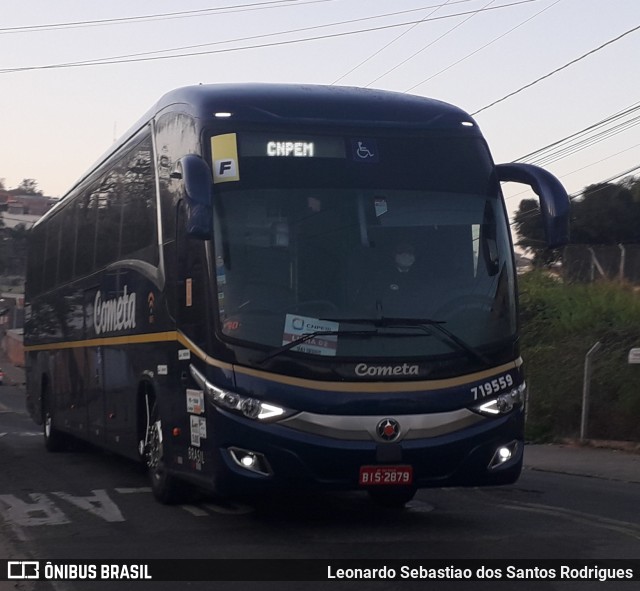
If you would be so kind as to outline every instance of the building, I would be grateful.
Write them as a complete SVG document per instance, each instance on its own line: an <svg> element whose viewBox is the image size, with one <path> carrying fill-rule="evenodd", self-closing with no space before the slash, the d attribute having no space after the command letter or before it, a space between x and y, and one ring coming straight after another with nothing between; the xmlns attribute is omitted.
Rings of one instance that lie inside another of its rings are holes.
<svg viewBox="0 0 640 591"><path fill-rule="evenodd" d="M20 230L27 230L47 211L56 203L57 199L41 195L17 194L13 191L0 191L0 338L2 350L14 365L23 365L24 355L22 345L22 329L24 321L24 283L26 264L26 239L25 232Z"/></svg>

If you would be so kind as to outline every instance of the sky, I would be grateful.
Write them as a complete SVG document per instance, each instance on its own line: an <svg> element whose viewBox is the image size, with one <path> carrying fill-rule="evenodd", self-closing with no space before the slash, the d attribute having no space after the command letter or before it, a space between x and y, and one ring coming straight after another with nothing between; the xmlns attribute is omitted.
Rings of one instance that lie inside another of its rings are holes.
<svg viewBox="0 0 640 591"><path fill-rule="evenodd" d="M3 0L0 27L0 175L6 188L16 188L24 178L35 179L45 195L62 196L102 153L166 92L174 88L198 83L264 82L334 84L394 90L448 101L473 114L488 142L496 162L527 161L541 164L558 176L570 194L577 194L588 185L609 180L640 165L640 106L640 2L636 0L318 0L114 0L105 3L78 0ZM515 186L504 189L509 211L513 213L527 193ZM545 160L532 160L531 153L569 137L568 141L544 152Z"/></svg>

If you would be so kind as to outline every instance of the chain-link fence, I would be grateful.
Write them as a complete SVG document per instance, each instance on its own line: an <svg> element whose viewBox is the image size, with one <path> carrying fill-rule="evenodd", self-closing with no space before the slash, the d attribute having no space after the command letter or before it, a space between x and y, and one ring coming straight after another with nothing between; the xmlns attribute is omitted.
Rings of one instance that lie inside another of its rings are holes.
<svg viewBox="0 0 640 591"><path fill-rule="evenodd" d="M635 285L640 285L640 244L619 245L569 245L565 247L563 255L563 275L568 281L579 282L591 282L605 279L625 281Z"/></svg>

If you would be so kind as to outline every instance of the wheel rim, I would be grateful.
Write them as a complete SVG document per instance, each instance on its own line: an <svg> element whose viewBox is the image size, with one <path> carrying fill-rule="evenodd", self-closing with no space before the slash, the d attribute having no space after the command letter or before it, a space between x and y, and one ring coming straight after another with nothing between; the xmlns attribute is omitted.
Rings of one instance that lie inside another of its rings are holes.
<svg viewBox="0 0 640 591"><path fill-rule="evenodd" d="M161 426L159 420L151 424L147 452L147 466L153 474L154 479L159 479L161 475L162 457L163 453L162 444L160 433Z"/></svg>

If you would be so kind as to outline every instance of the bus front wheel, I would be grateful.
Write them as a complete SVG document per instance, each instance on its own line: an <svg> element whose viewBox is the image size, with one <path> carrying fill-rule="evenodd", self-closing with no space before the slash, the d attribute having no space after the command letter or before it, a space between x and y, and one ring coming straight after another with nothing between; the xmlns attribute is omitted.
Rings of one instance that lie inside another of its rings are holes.
<svg viewBox="0 0 640 591"><path fill-rule="evenodd" d="M161 422L157 415L157 409L154 407L149 418L147 430L146 453L146 463L152 490L155 498L163 504L174 504L182 501L184 490L184 485L176 478L167 471L165 457Z"/></svg>

